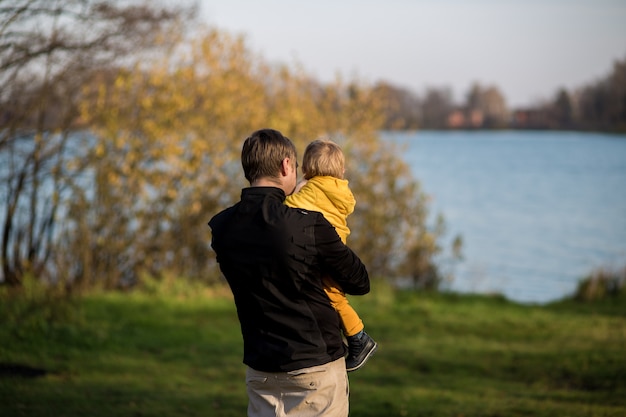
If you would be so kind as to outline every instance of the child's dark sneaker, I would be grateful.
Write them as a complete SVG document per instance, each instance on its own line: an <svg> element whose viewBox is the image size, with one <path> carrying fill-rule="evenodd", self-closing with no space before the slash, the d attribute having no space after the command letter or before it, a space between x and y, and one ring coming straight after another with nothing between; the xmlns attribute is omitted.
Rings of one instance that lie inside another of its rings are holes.
<svg viewBox="0 0 626 417"><path fill-rule="evenodd" d="M348 345L348 355L346 359L346 368L348 372L354 371L360 369L377 349L377 344L368 334L362 331L355 335L347 337Z"/></svg>

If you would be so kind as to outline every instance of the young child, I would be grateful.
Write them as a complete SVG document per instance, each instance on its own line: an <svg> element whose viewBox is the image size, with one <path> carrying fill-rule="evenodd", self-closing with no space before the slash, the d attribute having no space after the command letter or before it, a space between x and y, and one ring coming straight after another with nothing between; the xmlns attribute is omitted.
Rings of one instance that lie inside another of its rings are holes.
<svg viewBox="0 0 626 417"><path fill-rule="evenodd" d="M317 139L309 144L304 151L302 169L305 179L298 184L294 193L287 197L285 202L288 206L302 208L308 210L321 212L328 221L333 225L345 245L350 230L347 225L347 216L353 212L356 203L347 181L343 178L345 170L345 162L343 152L337 144L329 140ZM329 277L323 277L324 287L333 307L339 314L348 345L348 355L346 359L346 368L349 372L361 368L377 348L377 343L365 332L363 323L359 316L349 303L342 289Z"/></svg>

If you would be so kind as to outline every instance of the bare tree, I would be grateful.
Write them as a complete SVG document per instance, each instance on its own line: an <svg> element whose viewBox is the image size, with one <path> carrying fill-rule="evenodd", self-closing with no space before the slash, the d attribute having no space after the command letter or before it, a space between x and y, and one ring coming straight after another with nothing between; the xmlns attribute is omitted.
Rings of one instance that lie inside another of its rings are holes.
<svg viewBox="0 0 626 417"><path fill-rule="evenodd" d="M572 100L570 95L565 88L561 88L557 93L553 103L552 104L552 115L556 127L563 129L571 129L573 126L574 117Z"/></svg>
<svg viewBox="0 0 626 417"><path fill-rule="evenodd" d="M505 98L497 87L493 86L484 87L477 83L474 83L467 94L466 111L470 114L473 112L480 112L483 120L482 125L477 127L494 128L500 128L505 127L508 122L508 110L506 104Z"/></svg>
<svg viewBox="0 0 626 417"><path fill-rule="evenodd" d="M422 103L423 125L424 128L432 128L436 129L445 128L447 123L447 118L454 106L453 102L452 93L449 88L429 88L426 92Z"/></svg>
<svg viewBox="0 0 626 417"><path fill-rule="evenodd" d="M626 131L626 58L615 62L612 71L605 77L596 82L581 88L577 123L585 129L616 131Z"/></svg>
<svg viewBox="0 0 626 417"><path fill-rule="evenodd" d="M0 0L0 131L0 199L2 203L0 238L1 283L19 286L26 274L41 276L52 273L47 264L54 246L55 227L63 199L72 197L71 188L76 185L83 166L69 166L68 162L89 145L85 135L79 135L80 123L78 104L82 89L96 73L101 74L128 63L158 46L169 37L161 36L191 14L191 8L168 8L146 2L135 4L131 2L92 0Z"/></svg>
<svg viewBox="0 0 626 417"><path fill-rule="evenodd" d="M419 99L415 93L405 88L395 86L386 82L380 82L374 86L374 93L385 103L385 123L384 128L390 130L396 130L416 129L420 127L421 109Z"/></svg>

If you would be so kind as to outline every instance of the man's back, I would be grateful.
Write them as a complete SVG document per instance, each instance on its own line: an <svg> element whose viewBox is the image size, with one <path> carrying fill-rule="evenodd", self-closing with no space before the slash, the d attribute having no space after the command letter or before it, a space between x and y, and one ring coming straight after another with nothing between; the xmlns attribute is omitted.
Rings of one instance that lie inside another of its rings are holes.
<svg viewBox="0 0 626 417"><path fill-rule="evenodd" d="M286 207L283 203L285 196L281 189L270 187L252 187L243 190L242 199L239 203L215 216L209 223L213 231L212 244L222 271L233 291L244 339L244 363L257 370L271 372L284 372L324 364L340 358L345 354L338 317L323 289L321 279L322 271L329 271L340 280L348 293L363 294L369 291L369 281L366 269L352 251L343 245L333 228L320 214Z"/></svg>

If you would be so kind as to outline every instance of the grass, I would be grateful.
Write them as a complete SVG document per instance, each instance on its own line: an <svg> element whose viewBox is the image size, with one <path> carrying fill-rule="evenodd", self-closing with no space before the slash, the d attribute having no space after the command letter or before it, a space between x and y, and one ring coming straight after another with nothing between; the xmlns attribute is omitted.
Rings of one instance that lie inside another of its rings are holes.
<svg viewBox="0 0 626 417"><path fill-rule="evenodd" d="M351 374L351 416L626 416L626 304L622 301L578 303L570 301L544 306L523 306L495 297L394 291L378 284L368 296L351 298L364 319L367 331L381 344L378 352L364 368ZM170 296L161 293L92 294L70 302L54 300L53 306L19 309L19 298L3 296L0 301L0 416L242 416L246 413L245 368L241 363L242 345L235 309L229 296L198 293ZM63 314L50 314L57 307Z"/></svg>

